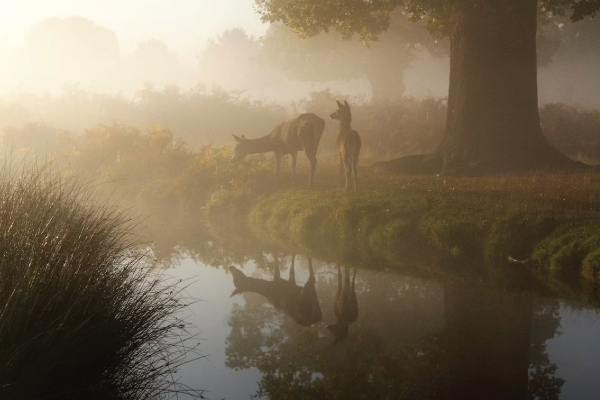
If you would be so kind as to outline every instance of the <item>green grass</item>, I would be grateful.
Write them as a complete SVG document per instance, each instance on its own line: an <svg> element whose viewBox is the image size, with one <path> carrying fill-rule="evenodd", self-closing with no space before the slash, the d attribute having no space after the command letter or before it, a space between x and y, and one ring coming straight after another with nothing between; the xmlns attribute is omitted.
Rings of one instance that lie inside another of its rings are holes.
<svg viewBox="0 0 600 400"><path fill-rule="evenodd" d="M128 215L95 201L95 194L79 181L61 179L48 168L28 168L18 170L5 165L0 174L0 333L0 398L15 399L59 398L64 399L139 399L160 397L173 388L168 375L182 362L181 355L167 339L181 333L181 322L173 316L183 305L177 298L174 288L158 276L149 274L142 256L134 250L138 242L131 234L132 225Z"/></svg>
<svg viewBox="0 0 600 400"><path fill-rule="evenodd" d="M383 175L366 168L362 168L359 193L346 193L339 189L335 168L330 166L321 169L317 188L310 190L281 187L276 191L260 196L249 209L248 222L256 236L264 241L286 247L302 248L322 257L343 260L387 259L391 265L402 265L415 252L421 254L433 251L440 256L477 266L481 273L489 274L492 268L505 266L509 257L526 262L541 279L572 293L579 292L598 283L600 267L600 173L559 174L539 173L516 176L458 177Z"/></svg>

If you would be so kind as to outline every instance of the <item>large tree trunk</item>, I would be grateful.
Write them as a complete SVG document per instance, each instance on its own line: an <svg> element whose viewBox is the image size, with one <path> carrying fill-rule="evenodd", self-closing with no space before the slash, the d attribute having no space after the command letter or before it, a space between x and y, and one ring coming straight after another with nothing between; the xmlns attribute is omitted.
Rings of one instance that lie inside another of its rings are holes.
<svg viewBox="0 0 600 400"><path fill-rule="evenodd" d="M397 161L395 165L400 168L413 165L413 169L465 174L510 171L523 169L572 166L576 164L547 143L542 133L538 111L536 50L537 0L506 0L497 5L473 6L456 6L452 17L450 85L449 90L447 123L445 137L438 149L428 156Z"/></svg>

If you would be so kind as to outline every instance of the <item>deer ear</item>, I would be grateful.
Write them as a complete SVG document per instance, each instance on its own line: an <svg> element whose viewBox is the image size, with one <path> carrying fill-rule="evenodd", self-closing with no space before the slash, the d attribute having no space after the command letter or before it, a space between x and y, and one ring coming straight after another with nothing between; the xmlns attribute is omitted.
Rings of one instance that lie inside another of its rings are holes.
<svg viewBox="0 0 600 400"><path fill-rule="evenodd" d="M242 134L241 138L242 136L242 139L247 140L247 137L246 139L245 135Z"/></svg>
<svg viewBox="0 0 600 400"><path fill-rule="evenodd" d="M232 134L232 135L237 142L240 143L242 142L242 139L234 134Z"/></svg>
<svg viewBox="0 0 600 400"><path fill-rule="evenodd" d="M350 109L350 107L346 100L344 100L344 104L347 109Z"/></svg>
<svg viewBox="0 0 600 400"><path fill-rule="evenodd" d="M344 107L337 99L336 101L339 109L343 109Z"/></svg>

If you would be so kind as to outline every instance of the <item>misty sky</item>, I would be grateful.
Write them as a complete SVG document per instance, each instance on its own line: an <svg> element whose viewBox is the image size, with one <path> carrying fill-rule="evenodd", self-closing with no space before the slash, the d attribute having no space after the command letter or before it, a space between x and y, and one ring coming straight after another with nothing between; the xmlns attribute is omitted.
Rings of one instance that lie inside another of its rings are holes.
<svg viewBox="0 0 600 400"><path fill-rule="evenodd" d="M220 33L225 29L238 26L255 36L261 36L267 28L253 10L254 0L20 0L3 4L0 14L0 47L23 47L27 33L31 26L43 19L53 17L63 18L76 15L87 18L116 33L123 53L129 52L140 42L153 38L159 39L166 43L171 51L176 53L182 62L193 63L197 54L202 50L206 40Z"/></svg>

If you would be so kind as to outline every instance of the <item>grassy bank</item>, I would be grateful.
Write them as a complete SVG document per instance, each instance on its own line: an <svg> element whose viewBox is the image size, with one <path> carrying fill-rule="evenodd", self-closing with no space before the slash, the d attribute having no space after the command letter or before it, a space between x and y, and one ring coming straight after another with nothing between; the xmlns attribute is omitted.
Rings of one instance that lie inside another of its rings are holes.
<svg viewBox="0 0 600 400"><path fill-rule="evenodd" d="M509 258L529 269L555 291L594 295L599 280L600 258L600 174L531 174L522 176L475 178L401 176L383 176L363 168L362 175L362 191L348 194L335 189L335 179L331 173L317 190L287 190L262 196L248 209L248 221L256 236L268 242L308 249L313 252L342 260L371 259L385 259L395 265L402 264L416 254L420 256L433 254L464 263L462 272L489 273L506 265Z"/></svg>
<svg viewBox="0 0 600 400"><path fill-rule="evenodd" d="M132 236L130 218L112 207L101 205L94 201L94 194L78 181L60 179L48 169L15 170L5 165L0 174L0 357L0 399L15 399L60 398L65 399L135 399L154 398L173 389L168 377L180 361L177 351L166 339L181 332L181 322L172 316L182 306L173 293L174 287L168 285L157 276L151 276L144 266L143 257L135 251L136 241Z"/></svg>

